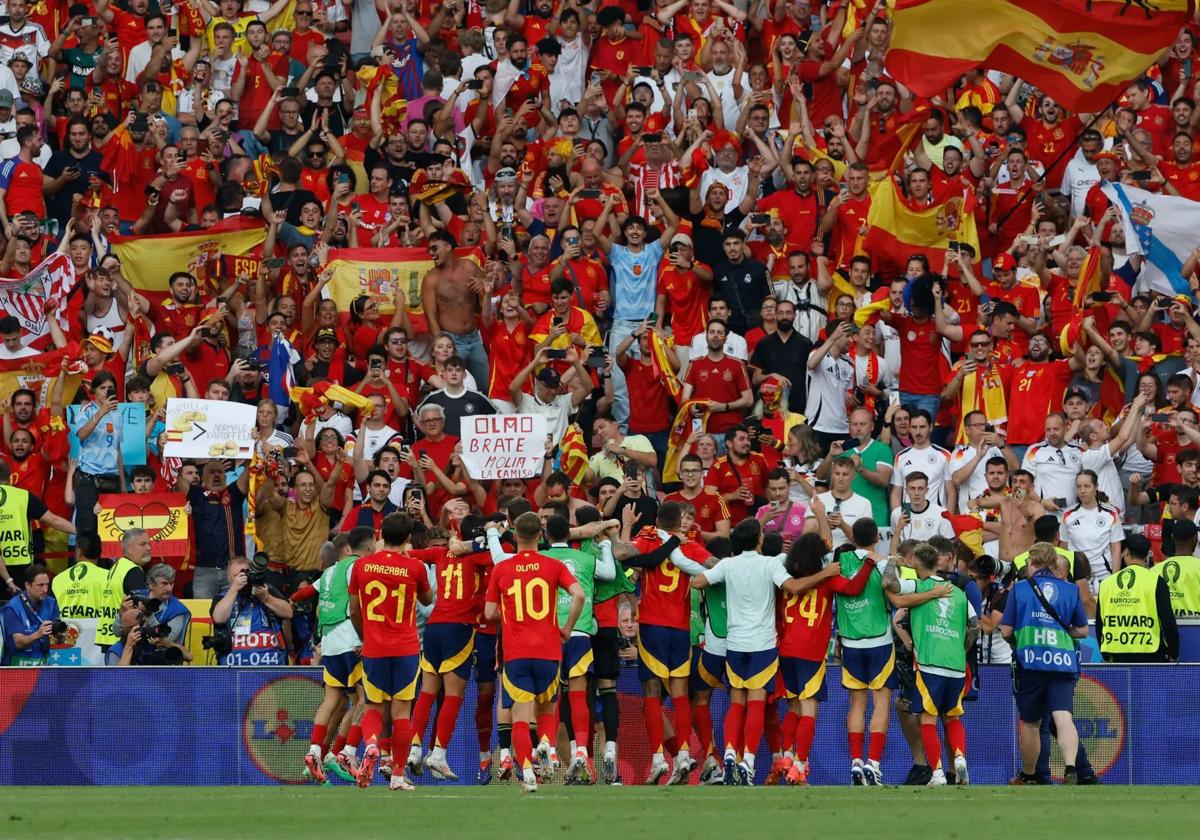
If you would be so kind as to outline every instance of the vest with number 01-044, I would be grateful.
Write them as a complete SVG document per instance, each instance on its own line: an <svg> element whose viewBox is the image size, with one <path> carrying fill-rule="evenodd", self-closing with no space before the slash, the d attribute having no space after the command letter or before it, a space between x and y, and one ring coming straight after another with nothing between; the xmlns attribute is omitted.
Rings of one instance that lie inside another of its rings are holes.
<svg viewBox="0 0 1200 840"><path fill-rule="evenodd" d="M1101 581L1097 597L1102 625L1097 628L1101 652L1105 654L1153 654L1160 648L1161 627L1156 600L1156 589L1160 578L1154 571L1140 566L1129 566Z"/></svg>
<svg viewBox="0 0 1200 840"><path fill-rule="evenodd" d="M27 565L32 563L30 527L28 512L29 494L26 490L3 484L0 488L0 557L8 568Z"/></svg>

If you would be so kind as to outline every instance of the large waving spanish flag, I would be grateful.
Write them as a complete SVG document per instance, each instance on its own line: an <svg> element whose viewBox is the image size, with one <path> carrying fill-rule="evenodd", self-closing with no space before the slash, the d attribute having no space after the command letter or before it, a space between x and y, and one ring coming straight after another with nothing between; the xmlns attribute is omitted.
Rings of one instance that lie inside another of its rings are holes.
<svg viewBox="0 0 1200 840"><path fill-rule="evenodd" d="M1024 79L1074 111L1099 111L1116 99L1130 81L1141 76L1172 43L1193 12L1193 0L989 0L896 0L893 16L895 28L885 63L890 74L922 97L943 94L965 72L979 66L1006 71Z"/></svg>
<svg viewBox="0 0 1200 840"><path fill-rule="evenodd" d="M950 241L968 244L979 254L979 244L974 215L972 197L953 196L940 203L913 210L901 195L893 179L889 178L871 185L871 203L868 215L868 232L864 242L864 250L871 255L873 268L886 273L903 273L908 258L916 254L925 254L932 266L940 266Z"/></svg>

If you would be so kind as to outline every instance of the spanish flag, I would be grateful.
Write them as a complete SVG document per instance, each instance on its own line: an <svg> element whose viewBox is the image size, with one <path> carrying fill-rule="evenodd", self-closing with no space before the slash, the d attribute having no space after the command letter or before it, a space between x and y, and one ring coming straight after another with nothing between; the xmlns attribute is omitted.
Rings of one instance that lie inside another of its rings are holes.
<svg viewBox="0 0 1200 840"><path fill-rule="evenodd" d="M670 395L677 401L682 391L682 387L677 374L672 367L667 356L667 346L665 340L656 330L650 329L648 334L651 347L653 368L655 376L659 381L666 385Z"/></svg>
<svg viewBox="0 0 1200 840"><path fill-rule="evenodd" d="M896 0L893 15L894 31L886 59L887 71L916 94L928 97L943 95L965 72L980 65L1014 74L1073 111L1101 111L1118 97L1130 81L1141 76L1174 41L1192 13L1193 0L994 0L985 4L969 0Z"/></svg>
<svg viewBox="0 0 1200 840"><path fill-rule="evenodd" d="M693 418L691 412L694 406L707 404L702 400L690 400L682 404L674 419L670 432L662 477L664 483L671 483L679 480L678 473L678 462L684 453L678 451L684 444L691 433L691 427ZM700 418L702 429L706 427L708 416L706 411Z"/></svg>
<svg viewBox="0 0 1200 840"><path fill-rule="evenodd" d="M951 196L942 202L917 210L908 206L893 179L889 178L875 183L870 187L871 203L868 215L868 232L864 242L864 250L871 255L874 270L902 275L908 259L915 254L924 254L932 265L939 265L951 239L969 245L979 254L979 243L972 201L969 197Z"/></svg>
<svg viewBox="0 0 1200 840"><path fill-rule="evenodd" d="M189 552L189 516L186 510L186 497L180 493L162 493L140 494L104 494L99 496L100 512L97 518L97 525L105 557L121 557L121 539L130 529L144 529L150 537L152 557L186 557Z"/></svg>
<svg viewBox="0 0 1200 840"><path fill-rule="evenodd" d="M953 514L943 510L942 517L949 521L958 539L971 550L976 557L980 556L983 552L982 548L983 542L983 520L976 514Z"/></svg>
<svg viewBox="0 0 1200 840"><path fill-rule="evenodd" d="M1101 267L1102 261L1102 248L1098 245L1093 245L1088 251L1077 278L1073 298L1074 307L1081 310L1088 296L1103 289L1105 279L1102 275Z"/></svg>
<svg viewBox="0 0 1200 840"><path fill-rule="evenodd" d="M569 425L560 442L561 457L560 464L562 471L571 479L574 484L581 484L589 467L589 459L583 433L579 425L574 423Z"/></svg>

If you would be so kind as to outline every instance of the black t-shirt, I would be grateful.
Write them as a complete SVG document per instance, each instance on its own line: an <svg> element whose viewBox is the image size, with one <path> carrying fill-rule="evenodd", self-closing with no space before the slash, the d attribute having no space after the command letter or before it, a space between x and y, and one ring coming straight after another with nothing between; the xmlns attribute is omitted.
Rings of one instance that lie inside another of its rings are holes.
<svg viewBox="0 0 1200 840"><path fill-rule="evenodd" d="M280 129L273 129L269 131L269 138L266 144L271 153L286 153L296 141L306 132L302 131L293 134L289 134Z"/></svg>
<svg viewBox="0 0 1200 840"><path fill-rule="evenodd" d="M77 158L67 150L59 150L52 155L44 170L44 174L57 179L70 165L78 168L80 176L69 181L55 194L46 196L46 206L48 217L57 220L64 229L66 222L71 216L75 197L89 190L89 175L94 175L106 182L111 182L111 175L105 172L101 165L102 157L100 153L93 150L81 158Z"/></svg>
<svg viewBox="0 0 1200 840"><path fill-rule="evenodd" d="M484 395L467 389L461 395L455 396L448 395L445 391L437 391L429 395L418 407L416 413L419 417L421 408L426 405L433 404L441 406L445 413L445 433L456 437L460 436L462 418L475 415L490 415L498 413L494 405Z"/></svg>
<svg viewBox="0 0 1200 840"><path fill-rule="evenodd" d="M761 325L760 310L764 299L773 292L766 266L756 260L747 258L735 264L726 260L719 263L713 269L714 277L712 291L713 296L724 296L729 302L732 310L729 320L729 331L744 335L750 327Z"/></svg>
<svg viewBox="0 0 1200 840"><path fill-rule="evenodd" d="M807 362L814 345L805 337L793 330L786 342L782 340L778 331L765 337L759 341L750 360L751 365L766 374L779 374L788 378L791 383L788 408L794 412L802 412L806 411L807 393Z"/></svg>
<svg viewBox="0 0 1200 840"><path fill-rule="evenodd" d="M714 226L713 220L707 220L703 212L689 215L693 228L692 234L695 258L706 265L711 267L726 261L723 249L723 241L725 233L739 228L746 215L736 208L725 214L722 221Z"/></svg>
<svg viewBox="0 0 1200 840"><path fill-rule="evenodd" d="M329 112L328 125L328 130L336 136L340 137L348 132L350 115L345 109L343 103L334 103L328 106L322 106L315 102L308 102L304 107L301 117L301 121L304 126L312 126L313 114L324 111Z"/></svg>

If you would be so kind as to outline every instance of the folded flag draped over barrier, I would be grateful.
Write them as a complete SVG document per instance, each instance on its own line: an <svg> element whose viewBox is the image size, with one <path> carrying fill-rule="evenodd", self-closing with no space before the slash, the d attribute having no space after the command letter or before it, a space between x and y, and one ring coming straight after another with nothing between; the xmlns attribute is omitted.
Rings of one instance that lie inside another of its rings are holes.
<svg viewBox="0 0 1200 840"><path fill-rule="evenodd" d="M157 304L169 296L168 280L171 274L178 271L188 272L195 276L202 291L208 286L215 291L228 285L228 281L241 274L253 277L257 271L266 231L261 219L235 215L205 230L169 234L134 237L111 236L112 249L121 261L123 273L135 289Z"/></svg>
<svg viewBox="0 0 1200 840"><path fill-rule="evenodd" d="M1100 111L1120 95L1127 83L1143 74L1173 42L1192 14L1193 0L993 0L984 4L974 0L896 0L893 13L894 31L885 64L890 74L920 96L942 95L966 72L980 66L1015 74L1074 111Z"/></svg>
<svg viewBox="0 0 1200 840"><path fill-rule="evenodd" d="M954 196L940 203L917 210L907 205L894 181L889 177L870 186L871 203L868 215L868 232L864 242L864 250L871 255L874 269L902 273L910 256L924 253L932 266L940 266L951 239L969 245L979 254L979 243L972 203L969 198Z"/></svg>
<svg viewBox="0 0 1200 840"><path fill-rule="evenodd" d="M64 303L76 287L77 278L74 266L68 255L56 252L46 257L25 277L17 279L0 279L0 303L6 315L17 317L22 329L22 344L39 348L50 345L50 332L46 312L47 303L53 302L57 308L55 314L59 324L65 330L69 329L67 308Z"/></svg>
<svg viewBox="0 0 1200 840"><path fill-rule="evenodd" d="M1192 297L1190 285L1182 275L1182 266L1195 246L1200 225L1200 203L1179 196L1161 195L1123 184L1103 182L1100 189L1120 212L1125 238L1125 249L1128 254L1142 254L1144 259L1140 280L1153 290L1169 296L1182 295Z"/></svg>
<svg viewBox="0 0 1200 840"><path fill-rule="evenodd" d="M186 497L180 493L128 494L103 494L99 496L100 512L97 518L98 530L106 556L121 556L121 538L131 529L145 529L151 541L151 552L154 557L185 557L189 550L189 516L186 510Z"/></svg>

